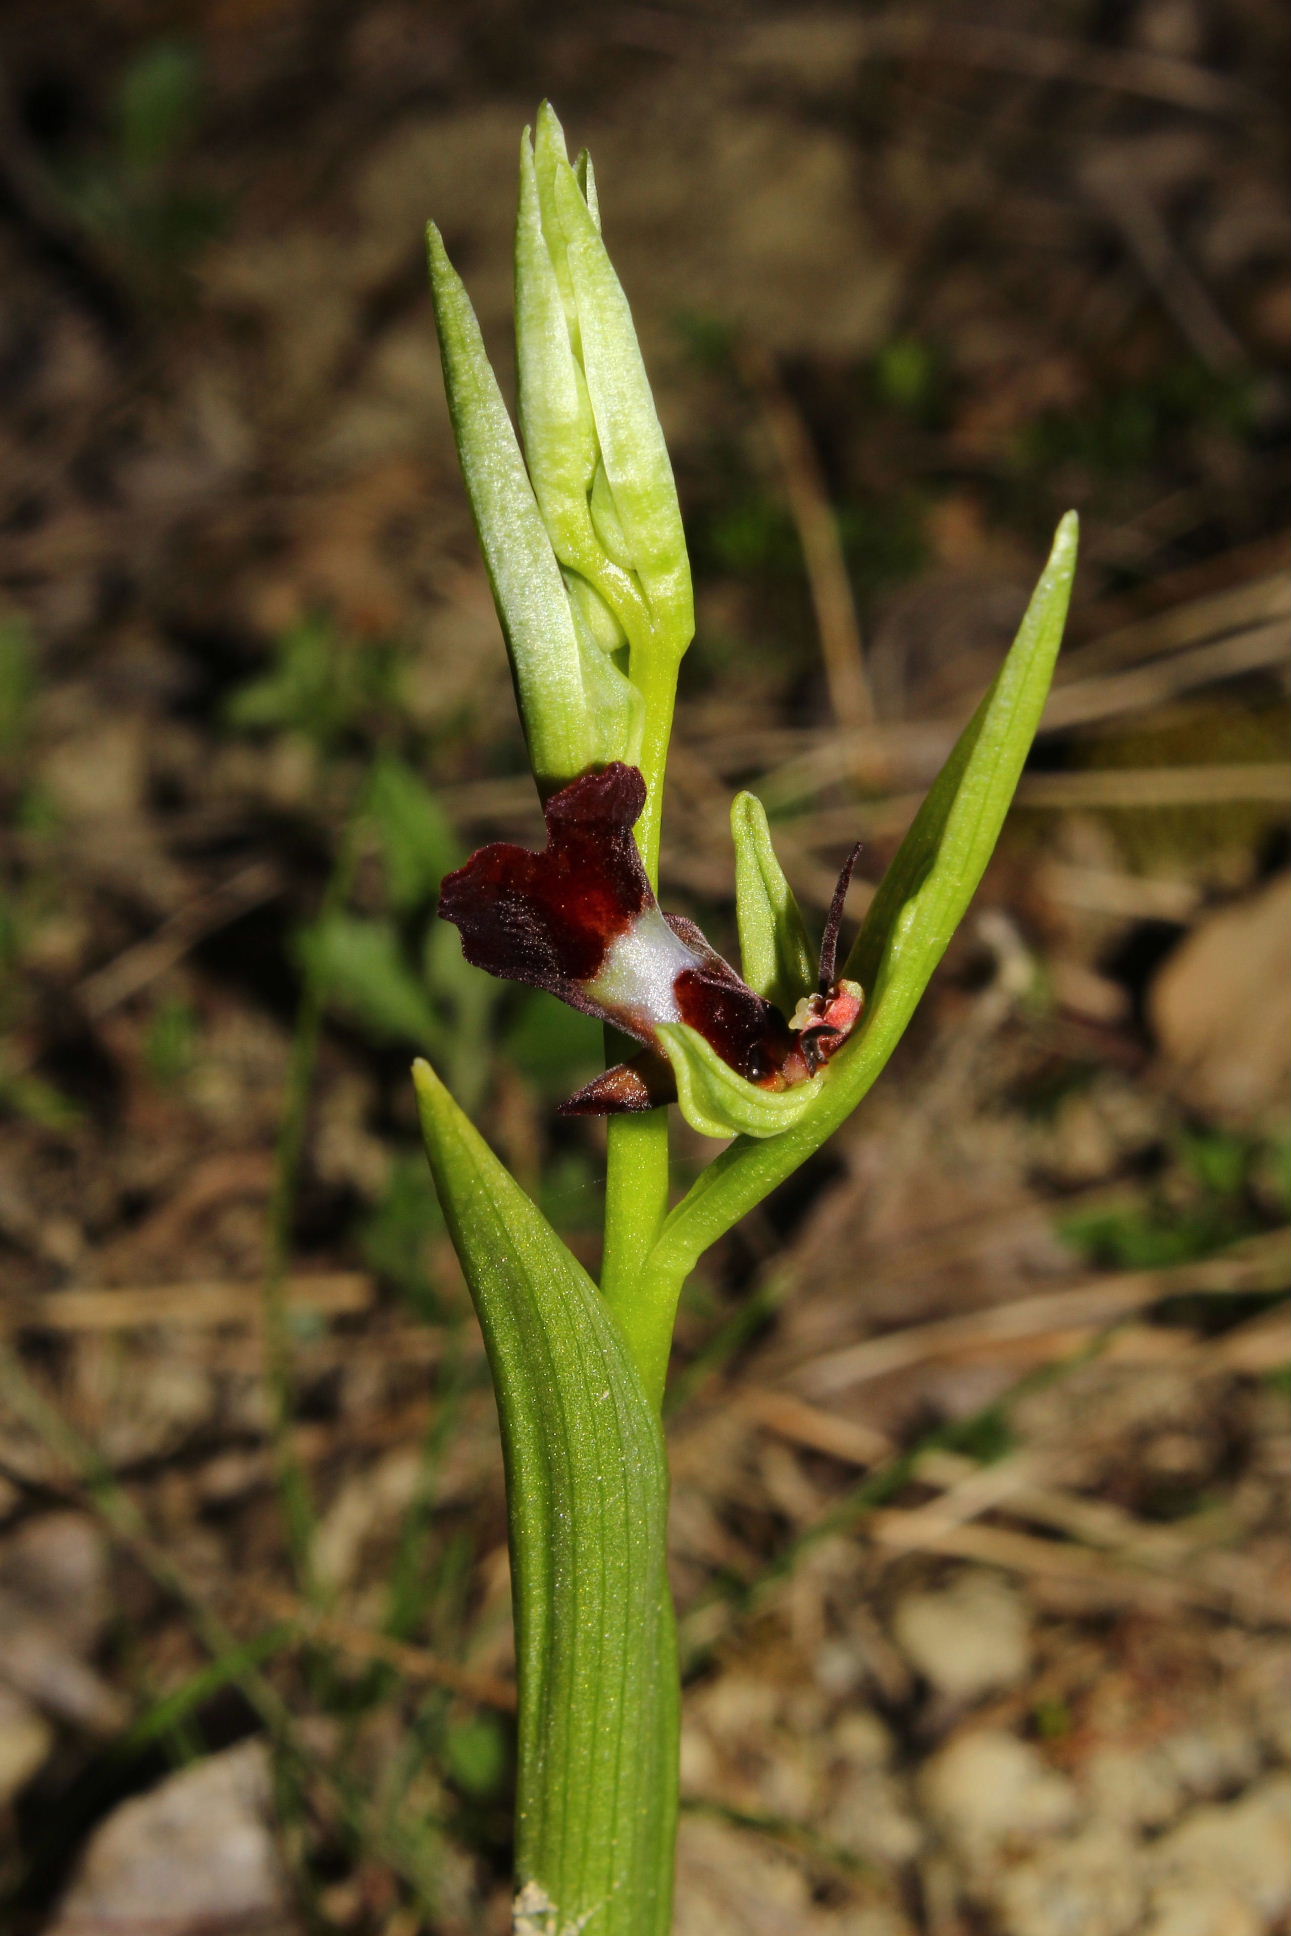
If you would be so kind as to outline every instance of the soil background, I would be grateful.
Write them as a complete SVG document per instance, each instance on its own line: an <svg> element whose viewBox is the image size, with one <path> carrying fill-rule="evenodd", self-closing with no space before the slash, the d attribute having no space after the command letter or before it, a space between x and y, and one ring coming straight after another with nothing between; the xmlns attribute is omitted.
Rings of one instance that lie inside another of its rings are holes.
<svg viewBox="0 0 1291 1936"><path fill-rule="evenodd" d="M509 1925L512 1666L500 1459L480 1341L417 1148L407 1063L427 1050L577 1251L595 1265L600 1130L553 1115L599 1054L583 1018L467 971L433 903L441 874L486 838L538 838L503 652L453 457L420 243L433 215L471 291L506 385L516 144L544 95L595 158L608 243L636 311L692 539L700 626L685 666L664 841L664 899L734 950L729 796L758 790L810 922L822 920L840 858L862 836L853 921L1007 645L1062 511L1082 513L1081 573L1057 689L997 859L893 1066L834 1144L706 1260L683 1304L672 1398L673 1560L687 1670L678 1931L860 1936L1252 1936L1291 1928L1288 1658L1288 1080L1291 1070L1286 457L1291 415L1284 10L1271 0L991 0L989 7L271 0L8 2L0 19L0 1152L0 1919L19 1936L220 1936L501 1931ZM679 1182L712 1152L682 1133Z"/></svg>

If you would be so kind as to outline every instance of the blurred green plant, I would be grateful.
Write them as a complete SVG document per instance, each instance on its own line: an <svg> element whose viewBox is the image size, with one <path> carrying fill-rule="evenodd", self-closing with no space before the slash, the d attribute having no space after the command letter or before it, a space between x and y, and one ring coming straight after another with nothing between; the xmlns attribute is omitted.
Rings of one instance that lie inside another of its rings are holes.
<svg viewBox="0 0 1291 1936"><path fill-rule="evenodd" d="M31 713L36 687L36 667L34 645L28 624L20 616L0 618L0 754L10 756L18 754L26 744L30 729Z"/></svg>
<svg viewBox="0 0 1291 1936"><path fill-rule="evenodd" d="M235 729L251 732L293 731L326 754L359 735L378 741L385 726L394 727L402 716L402 675L407 657L406 649L393 643L351 639L340 632L330 615L313 614L287 629L274 643L270 666L233 692L225 707L226 722Z"/></svg>
<svg viewBox="0 0 1291 1936"><path fill-rule="evenodd" d="M867 371L869 389L875 402L901 414L920 428L937 429L945 422L950 393L950 371L946 357L935 345L914 336L894 336L877 350Z"/></svg>
<svg viewBox="0 0 1291 1936"><path fill-rule="evenodd" d="M1222 372L1194 359L1170 364L1140 381L1115 385L1069 409L1053 408L1041 412L1019 436L1015 461L1024 476L1044 475L1072 461L1107 479L1133 476L1159 463L1171 450L1199 432L1218 431L1239 441L1249 436L1254 426L1254 395L1248 375Z"/></svg>
<svg viewBox="0 0 1291 1936"><path fill-rule="evenodd" d="M148 283L152 292L181 276L201 249L224 229L229 211L226 198L192 181L193 151L205 103L202 55L194 44L181 38L161 38L142 47L128 63L112 95L105 139L94 154L57 157L52 165L56 186L71 213L117 261L125 274Z"/></svg>
<svg viewBox="0 0 1291 1936"><path fill-rule="evenodd" d="M1166 1165L1135 1200L1125 1206L1068 1217L1059 1223L1060 1235L1092 1264L1105 1268L1148 1269L1189 1262L1212 1255L1269 1226L1268 1179L1272 1175L1284 1198L1275 1209L1291 1213L1291 1178L1276 1173L1285 1167L1285 1149L1265 1137L1209 1125L1178 1130Z"/></svg>
<svg viewBox="0 0 1291 1936"><path fill-rule="evenodd" d="M199 1018L192 1004L180 997L172 995L163 999L151 1016L144 1042L144 1057L150 1072L161 1087L171 1089L177 1087L190 1072L196 1059L199 1036Z"/></svg>
<svg viewBox="0 0 1291 1936"><path fill-rule="evenodd" d="M396 1287L412 1307L431 1320L441 1315L433 1287L427 1252L430 1240L444 1230L443 1220L436 1195L419 1152L410 1150L394 1154L385 1187L375 1203L361 1216L356 1230L363 1261L384 1280Z"/></svg>

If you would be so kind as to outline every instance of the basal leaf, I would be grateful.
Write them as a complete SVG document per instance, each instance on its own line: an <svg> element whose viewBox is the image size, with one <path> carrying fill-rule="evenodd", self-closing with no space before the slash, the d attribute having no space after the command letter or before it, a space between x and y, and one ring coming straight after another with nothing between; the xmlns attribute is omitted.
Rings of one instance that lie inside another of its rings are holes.
<svg viewBox="0 0 1291 1936"><path fill-rule="evenodd" d="M662 1432L616 1323L589 1277L466 1118L426 1063L414 1069L427 1151L444 1213L476 1305L494 1379L506 1464L520 1691L517 1868L520 1897L538 1929L629 1936L663 1936L669 1925L677 1744L675 1641L664 1559L668 1484Z"/></svg>

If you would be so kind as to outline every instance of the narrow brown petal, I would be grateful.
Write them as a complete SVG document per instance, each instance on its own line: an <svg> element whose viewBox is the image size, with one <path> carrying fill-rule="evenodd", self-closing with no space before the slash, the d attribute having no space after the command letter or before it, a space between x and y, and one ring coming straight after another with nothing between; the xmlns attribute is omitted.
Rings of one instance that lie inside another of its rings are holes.
<svg viewBox="0 0 1291 1936"><path fill-rule="evenodd" d="M630 1061L609 1068L559 1105L558 1113L564 1116L590 1116L641 1112L676 1100L676 1083L667 1059L655 1052L647 1051Z"/></svg>
<svg viewBox="0 0 1291 1936"><path fill-rule="evenodd" d="M854 844L841 869L831 902L823 934L819 970L819 990L823 995L832 988L836 977L838 940L846 897L855 865L864 844L859 841Z"/></svg>

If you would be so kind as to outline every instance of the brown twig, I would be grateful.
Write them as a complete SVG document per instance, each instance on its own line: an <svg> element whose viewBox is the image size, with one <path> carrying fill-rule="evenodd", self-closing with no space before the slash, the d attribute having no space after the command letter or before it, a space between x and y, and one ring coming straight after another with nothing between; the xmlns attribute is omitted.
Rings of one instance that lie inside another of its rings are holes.
<svg viewBox="0 0 1291 1936"><path fill-rule="evenodd" d="M1157 1269L1106 1274L1065 1289L1016 1300L967 1315L931 1321L871 1339L800 1365L792 1375L793 1384L803 1395L820 1397L932 1359L957 1356L1014 1340L1103 1330L1164 1299L1185 1295L1229 1295L1278 1289L1285 1284L1289 1234L1284 1228L1250 1240L1212 1259Z"/></svg>
<svg viewBox="0 0 1291 1936"><path fill-rule="evenodd" d="M313 1610L289 1592L269 1585L256 1588L256 1597L273 1617L290 1621L297 1626L303 1639L333 1647L357 1661L390 1666L406 1679L442 1687L476 1703L514 1713L517 1699L514 1683L446 1659L423 1648Z"/></svg>
<svg viewBox="0 0 1291 1936"><path fill-rule="evenodd" d="M841 729L850 736L874 725L875 711L865 667L861 630L838 529L820 462L803 420L783 384L771 356L761 345L746 343L737 352L738 369L757 402L776 457L788 506L799 539L820 643L832 711Z"/></svg>
<svg viewBox="0 0 1291 1936"><path fill-rule="evenodd" d="M2 1320L12 1330L59 1332L109 1332L158 1326L185 1330L231 1325L259 1327L263 1324L263 1293L260 1284L218 1280L193 1281L145 1286L69 1288L49 1293ZM293 1273L284 1286L285 1301L291 1310L307 1310L331 1317L368 1310L375 1296L375 1279L366 1272Z"/></svg>

